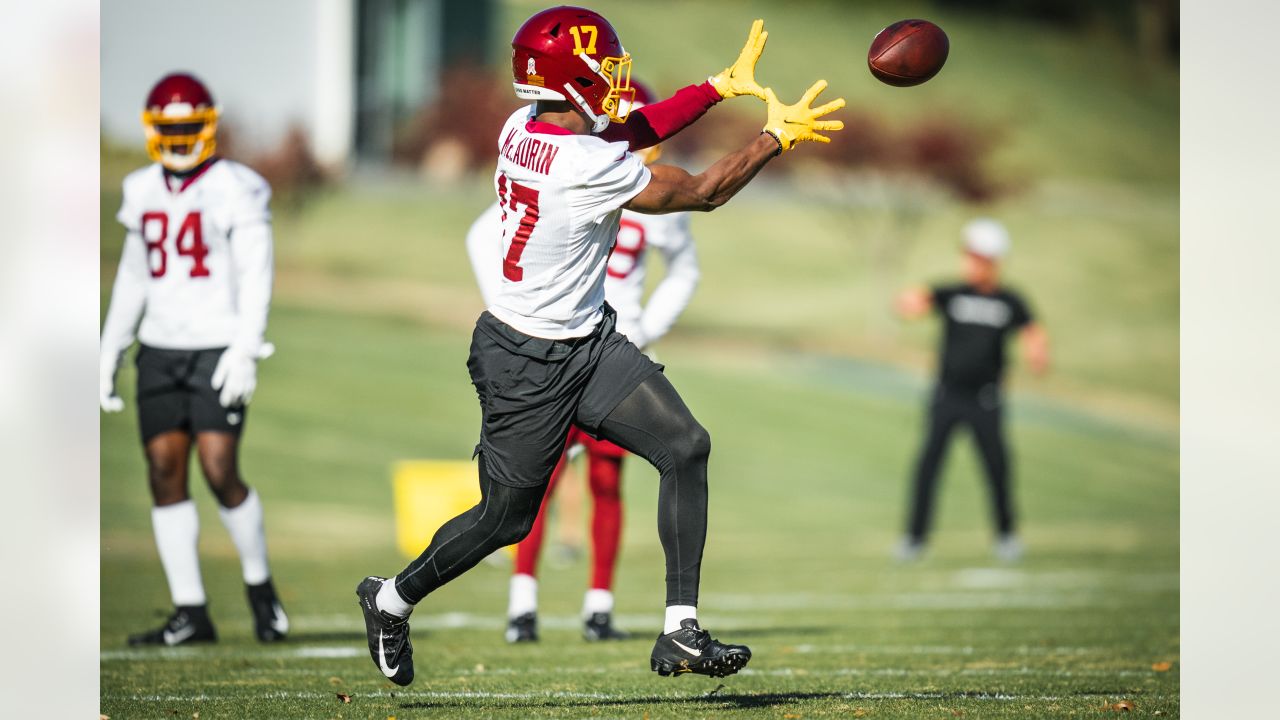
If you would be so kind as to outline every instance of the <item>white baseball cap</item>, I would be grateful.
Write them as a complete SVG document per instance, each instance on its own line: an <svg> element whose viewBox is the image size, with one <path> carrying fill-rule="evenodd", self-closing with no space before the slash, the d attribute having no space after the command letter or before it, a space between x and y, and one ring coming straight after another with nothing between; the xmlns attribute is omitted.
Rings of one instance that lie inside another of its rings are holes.
<svg viewBox="0 0 1280 720"><path fill-rule="evenodd" d="M976 218L967 223L962 230L965 249L975 254L988 259L997 260L1007 255L1010 250L1011 244L1008 232L999 221L989 218Z"/></svg>

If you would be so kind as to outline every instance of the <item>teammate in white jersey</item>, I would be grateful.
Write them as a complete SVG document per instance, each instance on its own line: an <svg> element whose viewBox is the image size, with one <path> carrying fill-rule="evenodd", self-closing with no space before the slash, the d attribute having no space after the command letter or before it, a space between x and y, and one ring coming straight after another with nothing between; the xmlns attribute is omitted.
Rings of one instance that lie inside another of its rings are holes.
<svg viewBox="0 0 1280 720"><path fill-rule="evenodd" d="M826 84L820 80L794 105L785 105L754 81L754 68L767 38L758 20L737 62L705 83L682 89L669 99L629 113L631 59L606 18L586 8L559 7L539 12L524 23L513 38L513 77L517 96L535 102L511 114L499 137L495 184L503 229L502 284L493 303L477 322L467 366L481 403L482 425L477 453L481 500L476 506L444 524L424 552L392 580L370 575L357 586L371 658L384 676L403 686L414 678L407 619L416 603L499 548L525 538L535 520L550 477L573 425L650 461L660 471L658 530L666 558L667 605L663 630L651 652L650 668L664 676L685 673L726 676L744 667L752 655L746 646L720 643L698 625L696 611L701 560L706 534L709 437L657 366L616 329L616 314L604 303L607 266L623 208L647 214L713 210L734 197L770 159L806 140L826 141L819 131L842 129L843 123L818 119L844 105L842 99L810 108ZM668 165L647 166L634 151L659 144L696 120L721 99L748 94L765 99L769 109L762 133L697 176Z"/></svg>
<svg viewBox="0 0 1280 720"><path fill-rule="evenodd" d="M129 637L129 644L176 645L217 639L209 616L197 551L198 515L188 490L188 465L193 440L205 477L220 506L220 515L239 553L256 635L264 643L285 638L289 623L273 586L267 559L262 506L256 492L244 484L238 469L237 448L256 383L256 363L272 349L263 339L274 277L269 185L248 167L215 156L218 110L208 89L192 75L180 73L163 77L150 92L142 116L149 154L156 162L125 177L119 220L127 232L101 339L100 403L105 412L119 412L125 405L114 388L120 361L136 337L140 344L136 357L138 414L153 504L153 530L175 610L162 627Z"/></svg>
<svg viewBox="0 0 1280 720"><path fill-rule="evenodd" d="M621 470L626 451L612 442L595 439L574 426L566 443L568 449L550 478L541 509L529 535L516 546L509 592L508 623L504 637L511 643L538 641L537 600L537 571L550 499L559 487L574 447L586 451L587 485L594 505L591 522L592 556L591 578L583 602L583 638L592 641L627 639L629 634L613 626L613 583L623 527ZM689 213L649 215L623 209L618 234L609 257L604 285L606 300L617 314L616 329L643 350L666 334L691 299L699 278L697 257L689 225ZM501 210L496 204L484 212L471 227L466 238L469 256L486 304L492 304L503 281ZM663 256L666 273L647 304L643 302L646 277L646 255L652 247ZM632 112L657 100L647 86L632 78L635 95L631 107ZM658 159L661 145L636 151L648 166Z"/></svg>

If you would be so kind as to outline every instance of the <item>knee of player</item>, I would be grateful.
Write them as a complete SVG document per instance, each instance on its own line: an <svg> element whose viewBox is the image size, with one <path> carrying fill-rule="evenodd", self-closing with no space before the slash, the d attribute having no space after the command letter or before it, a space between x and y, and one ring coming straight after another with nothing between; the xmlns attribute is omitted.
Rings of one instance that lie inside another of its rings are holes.
<svg viewBox="0 0 1280 720"><path fill-rule="evenodd" d="M182 483L185 478L186 470L184 458L163 456L155 456L148 459L148 479L153 488L162 488Z"/></svg>
<svg viewBox="0 0 1280 720"><path fill-rule="evenodd" d="M227 508L237 504L248 491L233 465L214 465L204 467L205 477L210 489L216 497L220 504Z"/></svg>
<svg viewBox="0 0 1280 720"><path fill-rule="evenodd" d="M709 432L699 423L692 421L690 426L681 433L673 449L678 461L685 462L704 460L710 455L711 443Z"/></svg>
<svg viewBox="0 0 1280 720"><path fill-rule="evenodd" d="M512 523L500 529L498 533L500 543L500 547L517 544L525 539L531 533L534 522L534 517L521 518L519 522Z"/></svg>

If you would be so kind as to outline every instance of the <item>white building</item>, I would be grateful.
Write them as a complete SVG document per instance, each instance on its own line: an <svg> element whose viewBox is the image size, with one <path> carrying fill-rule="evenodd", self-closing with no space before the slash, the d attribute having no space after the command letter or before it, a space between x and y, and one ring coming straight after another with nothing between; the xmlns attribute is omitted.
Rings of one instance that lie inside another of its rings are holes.
<svg viewBox="0 0 1280 720"><path fill-rule="evenodd" d="M224 122L237 128L236 144L248 153L269 150L293 127L300 127L308 137L313 153L323 165L340 169L356 157L376 161L386 159L396 125L435 97L443 68L451 62L486 60L493 13L486 0L105 0L101 16L101 131L111 142L142 143L140 113L150 86L167 72L188 71L207 82L222 110Z"/></svg>

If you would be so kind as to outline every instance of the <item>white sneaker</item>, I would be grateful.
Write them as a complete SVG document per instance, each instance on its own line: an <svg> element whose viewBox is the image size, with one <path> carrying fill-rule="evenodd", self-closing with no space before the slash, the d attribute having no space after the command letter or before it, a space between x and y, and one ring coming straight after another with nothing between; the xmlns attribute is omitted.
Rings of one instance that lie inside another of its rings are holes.
<svg viewBox="0 0 1280 720"><path fill-rule="evenodd" d="M902 563L910 563L919 560L923 553L924 549L924 542L915 540L910 537L902 537L894 552L894 557L897 562Z"/></svg>
<svg viewBox="0 0 1280 720"><path fill-rule="evenodd" d="M994 554L1001 562L1012 563L1019 561L1022 557L1024 553L1024 546L1016 535L1009 534L1000 537L997 541L994 550Z"/></svg>

